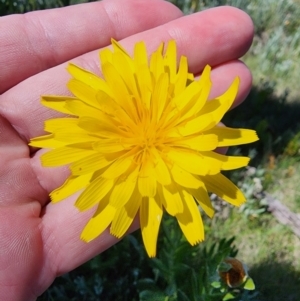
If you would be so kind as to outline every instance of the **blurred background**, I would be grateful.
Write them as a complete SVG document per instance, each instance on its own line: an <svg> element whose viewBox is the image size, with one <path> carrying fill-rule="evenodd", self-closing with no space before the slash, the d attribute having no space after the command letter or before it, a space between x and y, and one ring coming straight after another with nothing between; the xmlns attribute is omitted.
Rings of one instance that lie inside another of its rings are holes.
<svg viewBox="0 0 300 301"><path fill-rule="evenodd" d="M213 202L216 209L216 216L211 220L205 218L206 236L205 242L195 247L189 247L173 219L166 217L160 232L157 258L149 259L145 253L139 232L128 236L115 246L73 271L56 279L52 286L37 300L42 301L78 301L114 300L145 301L208 301L213 300L300 301L300 245L299 236L300 190L300 14L300 0L213 0L209 1L191 0L172 0L186 15L215 6L226 5L238 7L250 15L255 25L255 38L250 50L242 60L251 68L254 78L253 87L246 101L240 106L227 114L224 121L227 126L256 129L261 141L246 146L230 149L231 154L243 154L251 157L250 166L227 174L243 191L247 198L247 203L240 208L232 208L221 200L212 195ZM221 282L216 271L221 262L228 256L236 257L248 266L250 275L257 288L253 291L244 290L242 287L233 289ZM0 16L77 4L87 1L67 0L0 0Z"/></svg>

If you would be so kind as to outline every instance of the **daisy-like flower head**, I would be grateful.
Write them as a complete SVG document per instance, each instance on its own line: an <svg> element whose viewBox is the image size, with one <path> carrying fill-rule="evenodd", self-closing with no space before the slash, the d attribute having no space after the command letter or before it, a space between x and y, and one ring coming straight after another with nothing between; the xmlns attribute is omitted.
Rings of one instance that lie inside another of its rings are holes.
<svg viewBox="0 0 300 301"><path fill-rule="evenodd" d="M83 230L80 238L87 242L97 238L109 225L111 234L119 238L124 235L138 213L145 248L150 257L155 256L158 232L164 211L176 218L183 233L192 246L204 240L204 230L198 204L210 218L215 213L207 192L212 192L231 204L238 206L246 201L240 190L229 180L221 174L221 170L230 170L246 166L249 161L248 157L225 156L214 152L215 148L249 143L258 140L255 131L244 129L235 129L217 125L231 106L237 94L240 78L236 78L225 93L214 99L208 100L211 87L210 74L211 68L206 66L199 80L195 80L192 74L188 72L187 58L182 56L177 67L176 43L172 40L168 43L165 52L163 43L148 59L145 42L136 43L132 58L117 41L112 40L112 49L105 49L100 52L102 78L71 63L67 68L72 77L67 86L75 97L53 96L42 97L42 104L57 111L71 115L71 117L51 119L45 122L45 130L51 134L31 139L30 146L53 149L41 156L43 166L57 166L70 164L71 175L64 184L49 194L53 203L58 202L83 189L75 205L81 211L88 210L97 205L96 211Z"/></svg>

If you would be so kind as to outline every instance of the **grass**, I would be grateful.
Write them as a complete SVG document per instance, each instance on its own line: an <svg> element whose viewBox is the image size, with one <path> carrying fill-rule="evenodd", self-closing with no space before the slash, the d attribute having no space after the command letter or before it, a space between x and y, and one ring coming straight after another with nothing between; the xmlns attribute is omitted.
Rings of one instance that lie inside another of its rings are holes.
<svg viewBox="0 0 300 301"><path fill-rule="evenodd" d="M214 201L217 211L215 219L206 221L207 240L196 248L188 246L172 222L167 219L164 234L160 236L160 251L157 259L150 260L146 257L138 234L127 237L122 242L70 273L58 278L48 291L40 297L39 301L79 300L83 301L106 300L146 300L163 301L182 300L221 300L225 293L211 287L209 283L215 279L217 265L225 256L236 256L249 266L251 275L256 285L256 292L239 291L235 300L270 301L300 301L300 241L288 227L280 224L266 209L264 201L260 196L260 192L264 190L270 193L295 212L300 212L300 93L299 86L300 62L300 0L173 0L186 14L218 5L229 5L239 7L250 15L255 25L255 36L253 45L248 53L243 59L253 72L254 84L251 92L244 104L227 114L225 123L231 126L257 129L260 141L248 147L234 148L231 153L248 155L252 158L251 168L232 173L230 177L243 189L248 199L247 204L239 209L233 209L218 200ZM0 0L0 15L17 12L61 6L77 2L65 1L21 1Z"/></svg>

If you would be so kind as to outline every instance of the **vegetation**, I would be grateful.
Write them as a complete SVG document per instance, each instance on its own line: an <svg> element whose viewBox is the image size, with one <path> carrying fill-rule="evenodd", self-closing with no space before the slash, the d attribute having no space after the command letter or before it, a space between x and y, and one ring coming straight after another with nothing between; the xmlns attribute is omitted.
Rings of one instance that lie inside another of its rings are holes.
<svg viewBox="0 0 300 301"><path fill-rule="evenodd" d="M244 104L227 114L224 122L230 126L256 129L261 140L252 145L231 150L235 154L249 155L252 159L250 168L229 174L232 180L242 188L248 199L248 203L239 209L233 209L215 197L214 202L217 212L215 219L205 221L207 237L205 242L195 247L190 247L182 237L176 225L170 219L166 219L159 239L159 253L156 259L147 259L138 233L129 236L112 248L72 272L57 279L47 291L38 300L82 300L128 300L132 301L189 300L221 300L230 293L236 300L273 301L282 300L295 301L300 300L300 263L298 259L300 255L300 240L286 226L282 225L268 212L263 192L267 191L295 212L300 212L300 190L299 186L300 174L300 92L298 85L300 70L300 0L174 0L174 4L179 6L186 14L220 5L229 5L238 7L245 11L252 17L256 29L254 43L249 52L243 59L251 68L254 78L254 84L251 92ZM248 265L250 274L256 285L256 290L231 289L223 284L211 285L219 281L217 267L226 256L237 257ZM68 0L0 0L0 15L61 6L76 3Z"/></svg>

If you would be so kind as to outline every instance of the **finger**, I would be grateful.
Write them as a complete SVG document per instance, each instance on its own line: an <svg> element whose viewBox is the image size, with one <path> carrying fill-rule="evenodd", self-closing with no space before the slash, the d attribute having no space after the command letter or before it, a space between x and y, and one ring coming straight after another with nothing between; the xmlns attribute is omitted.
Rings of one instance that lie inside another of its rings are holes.
<svg viewBox="0 0 300 301"><path fill-rule="evenodd" d="M181 16L182 14L176 7L165 1L157 0L148 1L132 0L105 0L100 2L71 6L63 8L34 12L22 15L13 15L0 18L0 64L1 68L0 77L0 94L26 78L49 68L62 63L82 54L108 45L112 37L117 40L144 30L154 27Z"/></svg>
<svg viewBox="0 0 300 301"><path fill-rule="evenodd" d="M187 55L191 71L195 73L200 73L204 65L208 64L215 66L230 60L233 60L243 55L251 43L253 34L253 27L252 22L248 16L240 10L230 7L223 7L212 9L174 20L166 24L133 36L122 41L122 44L131 51L135 42L142 40L146 42L150 53L163 41L167 41L174 38L177 42L179 55ZM66 86L69 76L65 70L65 65L63 64L32 77L24 81L14 88L2 95L0 111L14 126L27 141L32 137L43 134L43 120L59 116L57 112L48 109L40 105L40 95L46 94L69 95ZM77 64L94 72L99 74L98 51L86 54L78 58L73 60ZM213 92L217 94L221 91L217 82L213 87Z"/></svg>
<svg viewBox="0 0 300 301"><path fill-rule="evenodd" d="M94 240L88 243L85 242L80 239L80 235L84 227L95 211L94 209L84 212L79 212L74 203L79 194L77 194L59 203L54 204L50 203L46 207L41 226L42 236L45 245L51 246L51 250L46 250L47 263L56 268L55 272L57 276L72 270L105 250L120 240L110 234L108 229L104 231L101 235ZM138 220L135 220L129 230L128 233L138 229L139 225Z"/></svg>

